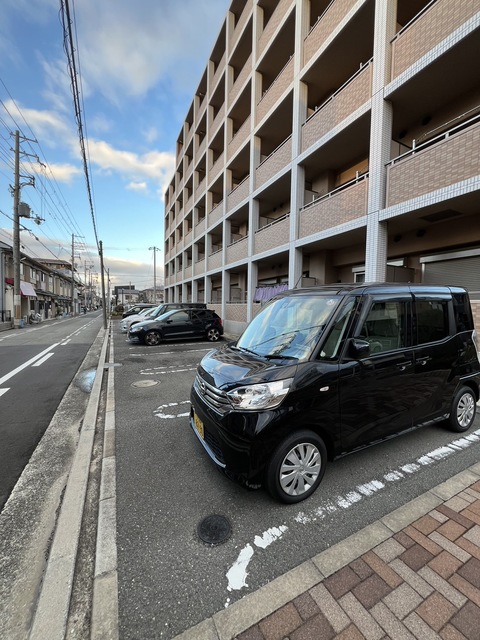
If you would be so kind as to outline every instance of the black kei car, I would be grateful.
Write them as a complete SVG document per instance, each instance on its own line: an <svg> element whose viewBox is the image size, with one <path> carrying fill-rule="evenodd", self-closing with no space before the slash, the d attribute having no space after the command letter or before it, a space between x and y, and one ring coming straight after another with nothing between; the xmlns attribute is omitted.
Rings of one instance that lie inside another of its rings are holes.
<svg viewBox="0 0 480 640"><path fill-rule="evenodd" d="M466 290L456 287L388 284L370 285L340 284L309 289L291 290L272 299L250 323L237 341L210 352L201 360L192 389L190 424L195 434L218 468L248 486L264 484L274 498L287 503L298 502L310 496L321 482L328 460L426 424L445 423L455 432L466 432L474 421L480 386L480 369L470 301Z"/></svg>
<svg viewBox="0 0 480 640"><path fill-rule="evenodd" d="M205 338L212 342L218 341L224 332L222 321L216 312L210 309L188 308L171 310L158 317L133 324L128 331L128 340L133 341L139 341L149 346L155 346L166 340L198 338Z"/></svg>

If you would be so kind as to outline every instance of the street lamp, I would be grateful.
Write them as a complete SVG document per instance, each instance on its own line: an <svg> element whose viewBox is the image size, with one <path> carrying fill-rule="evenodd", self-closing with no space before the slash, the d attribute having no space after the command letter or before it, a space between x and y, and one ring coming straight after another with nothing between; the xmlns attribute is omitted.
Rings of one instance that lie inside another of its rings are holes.
<svg viewBox="0 0 480 640"><path fill-rule="evenodd" d="M156 289L156 252L161 250L155 246L152 247L149 247L149 250L153 250L154 254L153 253L154 263L154 302L156 305L157 300Z"/></svg>

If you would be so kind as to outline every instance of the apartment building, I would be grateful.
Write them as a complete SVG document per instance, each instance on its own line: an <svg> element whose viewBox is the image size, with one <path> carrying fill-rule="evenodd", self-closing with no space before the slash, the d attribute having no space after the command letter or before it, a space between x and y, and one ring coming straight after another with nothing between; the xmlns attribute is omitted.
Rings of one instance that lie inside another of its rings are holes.
<svg viewBox="0 0 480 640"><path fill-rule="evenodd" d="M165 194L165 301L205 301L222 316L227 331L239 332L269 296L281 289L315 284L360 281L403 281L465 285L470 291L480 320L480 58L480 0L232 0L177 140L175 174Z"/></svg>

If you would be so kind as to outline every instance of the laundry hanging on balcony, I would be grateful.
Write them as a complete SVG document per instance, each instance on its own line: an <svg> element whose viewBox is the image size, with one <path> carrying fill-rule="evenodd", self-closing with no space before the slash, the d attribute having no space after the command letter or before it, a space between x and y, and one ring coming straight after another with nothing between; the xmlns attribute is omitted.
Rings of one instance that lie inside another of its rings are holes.
<svg viewBox="0 0 480 640"><path fill-rule="evenodd" d="M261 286L256 288L254 296L254 302L265 302L281 292L288 290L288 283L279 284L266 286Z"/></svg>

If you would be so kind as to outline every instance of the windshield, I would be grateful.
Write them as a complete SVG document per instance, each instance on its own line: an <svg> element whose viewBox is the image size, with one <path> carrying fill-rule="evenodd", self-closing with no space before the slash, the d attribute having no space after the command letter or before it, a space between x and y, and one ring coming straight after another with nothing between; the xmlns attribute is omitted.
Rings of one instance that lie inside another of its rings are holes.
<svg viewBox="0 0 480 640"><path fill-rule="evenodd" d="M340 297L328 295L302 295L285 296L270 303L253 319L239 339L236 345L239 349L243 349L265 357L274 358L282 358L307 359L312 352L322 332L340 301Z"/></svg>

